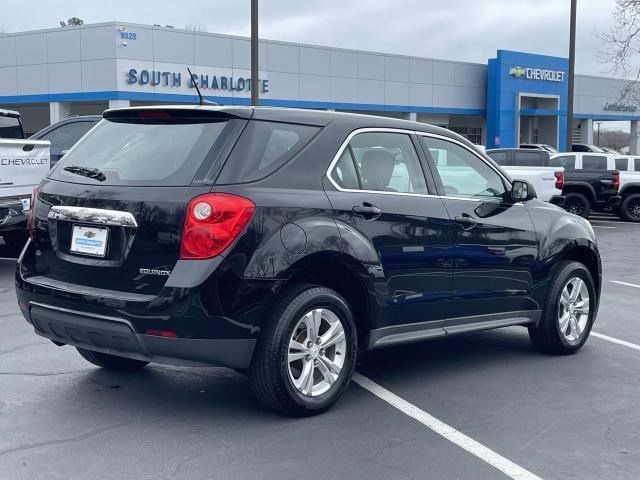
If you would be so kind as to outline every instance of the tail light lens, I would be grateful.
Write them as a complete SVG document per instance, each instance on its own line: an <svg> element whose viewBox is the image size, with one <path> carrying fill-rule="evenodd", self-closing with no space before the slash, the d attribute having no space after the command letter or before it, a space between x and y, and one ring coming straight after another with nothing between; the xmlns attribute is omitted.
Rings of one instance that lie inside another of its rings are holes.
<svg viewBox="0 0 640 480"><path fill-rule="evenodd" d="M556 189L562 190L563 189L564 181L564 173L560 171L556 172L553 173L556 179L555 185Z"/></svg>
<svg viewBox="0 0 640 480"><path fill-rule="evenodd" d="M225 250L238 236L250 220L255 210L254 203L245 198L229 194L217 193L211 193L196 197L189 202L182 234L180 249L180 259L208 259L216 256Z"/></svg>
<svg viewBox="0 0 640 480"><path fill-rule="evenodd" d="M618 190L620 185L620 178L619 173L615 173L617 174L614 174L613 183L612 185L614 190Z"/></svg>
<svg viewBox="0 0 640 480"><path fill-rule="evenodd" d="M38 186L34 186L32 192L30 202L30 208L28 217L27 222L29 236L32 241L35 239L34 225L35 221L36 210L38 198Z"/></svg>

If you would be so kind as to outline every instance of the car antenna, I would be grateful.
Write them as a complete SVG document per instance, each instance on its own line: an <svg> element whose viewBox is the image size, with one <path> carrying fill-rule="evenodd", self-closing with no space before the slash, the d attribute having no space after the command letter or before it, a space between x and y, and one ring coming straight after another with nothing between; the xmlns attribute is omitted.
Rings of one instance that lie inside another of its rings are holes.
<svg viewBox="0 0 640 480"><path fill-rule="evenodd" d="M205 99L201 93L197 83L193 80L193 75L189 67L187 67L187 70L190 76L191 81L193 84L197 92L199 99L199 105L219 105L218 103Z"/></svg>

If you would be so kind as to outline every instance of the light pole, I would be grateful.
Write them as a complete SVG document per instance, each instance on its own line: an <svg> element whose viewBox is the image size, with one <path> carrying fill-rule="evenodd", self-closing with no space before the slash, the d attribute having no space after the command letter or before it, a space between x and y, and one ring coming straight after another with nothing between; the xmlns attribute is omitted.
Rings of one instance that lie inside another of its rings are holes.
<svg viewBox="0 0 640 480"><path fill-rule="evenodd" d="M251 70L251 106L259 106L259 81L258 76L259 66L258 57L259 53L258 30L258 0L251 0Z"/></svg>
<svg viewBox="0 0 640 480"><path fill-rule="evenodd" d="M573 120L573 115L574 107L573 103L574 97L574 79L575 57L576 18L577 0L571 0L570 29L569 56L568 87L567 110L567 118L566 141L565 150L570 152L572 148Z"/></svg>

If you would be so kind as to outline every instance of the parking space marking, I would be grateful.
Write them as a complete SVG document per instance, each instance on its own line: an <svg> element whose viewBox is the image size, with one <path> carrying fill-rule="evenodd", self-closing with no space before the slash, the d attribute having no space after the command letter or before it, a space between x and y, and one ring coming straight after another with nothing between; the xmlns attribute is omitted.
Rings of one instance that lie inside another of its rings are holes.
<svg viewBox="0 0 640 480"><path fill-rule="evenodd" d="M640 345L639 345L619 339L607 335L591 331L591 335L606 341L617 344L636 350L640 351Z"/></svg>
<svg viewBox="0 0 640 480"><path fill-rule="evenodd" d="M608 226L598 225L593 225L592 223L592 227L595 228L612 229L616 229L617 227Z"/></svg>
<svg viewBox="0 0 640 480"><path fill-rule="evenodd" d="M640 288L640 285L635 284L621 281L611 280L610 279L610 283L613 283L626 286L637 288Z"/></svg>
<svg viewBox="0 0 640 480"><path fill-rule="evenodd" d="M437 434L441 436L499 470L511 478L517 480L541 480L541 478L518 465L445 423L379 385L364 375L354 372L353 381L363 388L408 416L418 421Z"/></svg>

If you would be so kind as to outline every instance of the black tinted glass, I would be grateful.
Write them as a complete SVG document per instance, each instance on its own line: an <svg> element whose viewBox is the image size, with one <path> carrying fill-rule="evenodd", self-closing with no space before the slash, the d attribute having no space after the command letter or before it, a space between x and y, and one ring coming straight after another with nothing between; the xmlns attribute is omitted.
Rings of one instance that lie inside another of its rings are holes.
<svg viewBox="0 0 640 480"><path fill-rule="evenodd" d="M228 184L249 182L264 178L286 163L304 147L319 130L319 127L295 124L263 121L250 121L225 164L216 182L218 184Z"/></svg>
<svg viewBox="0 0 640 480"><path fill-rule="evenodd" d="M514 166L541 166L542 162L543 152L539 153L535 151L529 152L515 152L514 157Z"/></svg>
<svg viewBox="0 0 640 480"><path fill-rule="evenodd" d="M191 118L181 114L176 120L171 115L152 110L148 118L144 115L140 118L122 117L111 120L103 120L68 152L50 173L51 178L69 182L111 185L140 185L181 186L190 185L205 159L216 152L216 142L230 122L226 119L215 119ZM106 179L102 181L75 174L64 169L73 166L96 169L103 173Z"/></svg>
<svg viewBox="0 0 640 480"><path fill-rule="evenodd" d="M626 158L616 158L615 161L615 168L618 170L622 171L626 171L628 167L628 159Z"/></svg>
<svg viewBox="0 0 640 480"><path fill-rule="evenodd" d="M562 167L567 171L575 170L575 156L560 156L554 157L549 160L549 166Z"/></svg>
<svg viewBox="0 0 640 480"><path fill-rule="evenodd" d="M488 156L494 160L494 161L500 165L507 165L507 153L505 152L487 152Z"/></svg>
<svg viewBox="0 0 640 480"><path fill-rule="evenodd" d="M0 116L0 138L15 139L19 139L23 138L23 132L17 117Z"/></svg>
<svg viewBox="0 0 640 480"><path fill-rule="evenodd" d="M602 156L584 155L582 161L583 159L583 164L582 168L585 169L603 170L607 170L607 158Z"/></svg>

